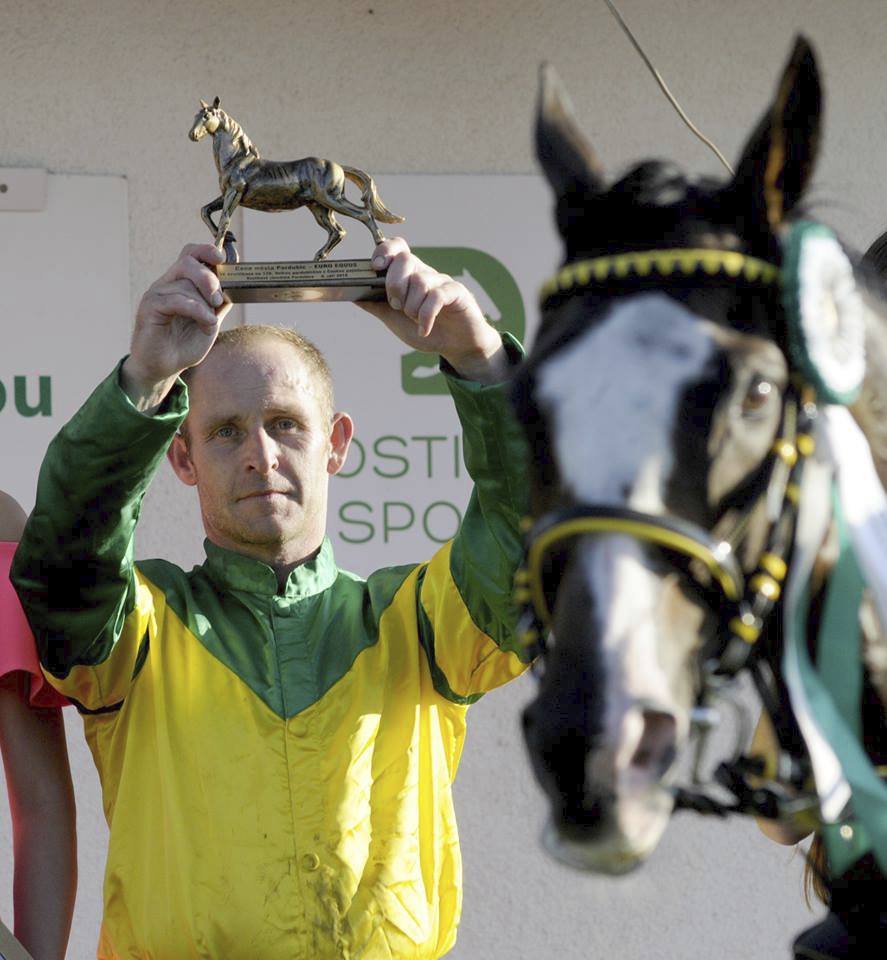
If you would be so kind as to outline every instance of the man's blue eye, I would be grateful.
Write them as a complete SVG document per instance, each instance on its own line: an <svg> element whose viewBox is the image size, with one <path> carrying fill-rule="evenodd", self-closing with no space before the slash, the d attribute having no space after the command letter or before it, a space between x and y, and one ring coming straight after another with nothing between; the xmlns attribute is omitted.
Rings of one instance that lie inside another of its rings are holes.
<svg viewBox="0 0 887 960"><path fill-rule="evenodd" d="M276 428L284 430L291 430L297 427L295 420L288 418L282 418L276 421Z"/></svg>
<svg viewBox="0 0 887 960"><path fill-rule="evenodd" d="M219 428L216 432L216 436L222 439L229 439L233 437L235 432L233 426L224 426Z"/></svg>

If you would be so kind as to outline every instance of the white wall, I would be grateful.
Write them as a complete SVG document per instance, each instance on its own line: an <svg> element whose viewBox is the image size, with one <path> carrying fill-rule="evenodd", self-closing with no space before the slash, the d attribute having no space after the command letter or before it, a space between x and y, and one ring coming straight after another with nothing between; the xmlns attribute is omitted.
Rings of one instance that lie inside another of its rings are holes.
<svg viewBox="0 0 887 960"><path fill-rule="evenodd" d="M717 161L683 129L600 2L589 0L434 0L190 2L1 2L0 19L0 166L40 166L57 172L125 175L129 191L132 304L187 240L205 237L197 209L216 193L209 149L185 138L199 99L220 95L267 156L327 155L377 172L533 172L529 127L539 60L556 64L606 165L613 171L642 156L666 155L695 170L719 173ZM456 958L657 956L705 960L787 955L789 937L808 917L801 898L799 857L768 845L749 824L708 823L685 815L675 821L657 855L643 871L616 883L575 875L547 861L536 846L543 810L517 735L518 710L533 691L530 679L474 708L472 730L457 788L466 871L466 908ZM863 249L887 224L887 199L879 181L885 145L882 84L887 12L881 0L732 0L621 0L625 15L695 121L733 158L771 94L795 30L803 29L816 44L825 76L828 118L813 210ZM71 737L80 790L81 882L72 958L90 957L95 942L103 840L95 783L74 719ZM140 554L161 553L185 564L197 559L201 536L192 503L163 475L149 494L141 529ZM102 262L95 262L95 297L102 297ZM90 303L71 304L71 316L86 316ZM3 336L14 336L14 323L3 317ZM526 223L527 244L533 243L534 223ZM47 248L47 263L66 251ZM540 281L553 264L538 263ZM8 887L9 855L1 859ZM8 895L0 907L9 920Z"/></svg>

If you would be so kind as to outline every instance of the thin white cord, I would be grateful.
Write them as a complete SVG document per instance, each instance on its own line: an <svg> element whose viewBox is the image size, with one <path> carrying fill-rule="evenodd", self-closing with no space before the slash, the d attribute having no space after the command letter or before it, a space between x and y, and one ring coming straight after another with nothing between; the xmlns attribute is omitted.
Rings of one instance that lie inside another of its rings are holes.
<svg viewBox="0 0 887 960"><path fill-rule="evenodd" d="M608 7L653 76L666 97L673 106L681 118L695 136L711 149L730 174L735 175L732 167L714 143L709 139L693 124L670 91L664 80L641 47L615 5L611 0L605 0Z"/></svg>

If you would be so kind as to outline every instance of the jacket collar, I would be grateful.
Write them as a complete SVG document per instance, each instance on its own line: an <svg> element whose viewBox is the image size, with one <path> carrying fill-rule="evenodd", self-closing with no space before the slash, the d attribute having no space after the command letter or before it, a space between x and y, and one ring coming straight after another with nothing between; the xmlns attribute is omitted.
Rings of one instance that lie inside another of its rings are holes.
<svg viewBox="0 0 887 960"><path fill-rule="evenodd" d="M278 591L277 576L273 568L261 561L218 546L207 539L204 544L207 559L203 567L212 581L222 588L267 596L280 595L292 599L301 599L318 594L329 588L338 576L330 540L325 537L318 553L313 559L296 567L289 575L283 589Z"/></svg>

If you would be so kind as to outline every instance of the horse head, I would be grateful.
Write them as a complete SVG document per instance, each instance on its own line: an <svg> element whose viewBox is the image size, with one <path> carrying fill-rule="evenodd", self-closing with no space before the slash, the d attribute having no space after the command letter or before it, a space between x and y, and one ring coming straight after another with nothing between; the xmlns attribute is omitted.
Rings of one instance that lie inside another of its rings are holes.
<svg viewBox="0 0 887 960"><path fill-rule="evenodd" d="M189 132L189 138L196 142L202 139L206 134L213 135L223 122L225 114L220 107L220 97L215 97L212 105L201 99L200 103L201 107L195 116L192 126Z"/></svg>
<svg viewBox="0 0 887 960"><path fill-rule="evenodd" d="M551 803L545 844L556 857L577 867L618 874L637 865L656 847L673 809L673 763L690 736L692 712L708 674L770 631L790 546L773 515L774 501L790 510L797 458L812 449L814 427L804 419L815 394L797 386L782 291L790 230L812 172L819 142L821 91L816 63L808 44L799 38L770 106L744 148L735 175L727 182L685 176L672 164L649 160L609 184L551 69L543 67L536 133L537 154L556 201L556 221L566 251L562 268L543 289L541 328L513 394L518 415L525 425L533 456L532 513L527 562L518 586L544 647L538 696L524 713L525 736L535 773Z"/></svg>

